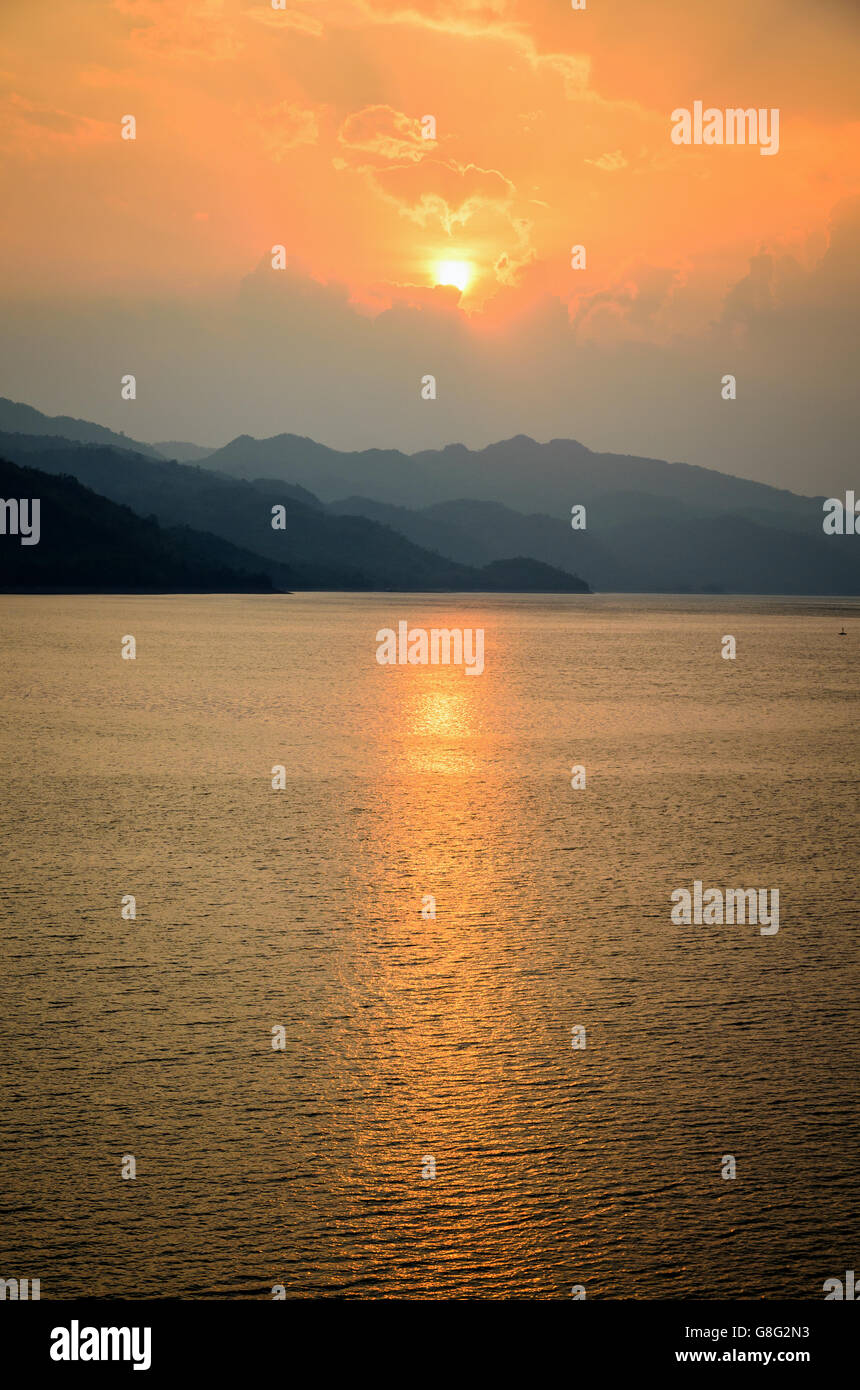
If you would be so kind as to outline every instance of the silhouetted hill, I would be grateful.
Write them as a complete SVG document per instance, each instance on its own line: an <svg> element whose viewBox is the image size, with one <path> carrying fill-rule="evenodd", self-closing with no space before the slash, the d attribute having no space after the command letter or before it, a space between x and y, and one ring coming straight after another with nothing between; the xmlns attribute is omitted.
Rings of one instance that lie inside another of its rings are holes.
<svg viewBox="0 0 860 1390"><path fill-rule="evenodd" d="M333 516L300 488L264 479L251 483L195 466L160 460L110 448L18 435L0 435L0 452L51 473L72 475L105 497L130 507L140 515L153 515L164 525L181 524L213 533L252 553L257 566L276 580L287 564L291 588L423 591L481 591L489 586L479 567L463 565L418 546L386 526L358 516ZM588 586L572 574L549 575L543 569L531 576L542 587L550 583L554 591L587 592ZM272 529L273 507L283 507L283 529ZM523 586L530 587L527 571L519 571ZM493 573L491 586L498 587L498 574Z"/></svg>
<svg viewBox="0 0 860 1390"><path fill-rule="evenodd" d="M69 441L110 445L119 448L128 449L152 457L162 457L157 447L135 441L125 435L88 421L66 416L50 417L28 405L0 397L0 433L19 433L34 436L59 436Z"/></svg>
<svg viewBox="0 0 860 1390"><path fill-rule="evenodd" d="M23 544L19 535L0 534L0 590L8 592L273 592L272 579L259 571L259 560L218 537L183 527L164 529L153 519L145 519L86 488L73 477L56 475L0 459L0 498L39 499L39 538L37 544Z"/></svg>
<svg viewBox="0 0 860 1390"><path fill-rule="evenodd" d="M558 593L589 592L588 587L582 580L559 569L527 557L518 557L511 559L499 559L483 567L481 571L487 591L514 592Z"/></svg>

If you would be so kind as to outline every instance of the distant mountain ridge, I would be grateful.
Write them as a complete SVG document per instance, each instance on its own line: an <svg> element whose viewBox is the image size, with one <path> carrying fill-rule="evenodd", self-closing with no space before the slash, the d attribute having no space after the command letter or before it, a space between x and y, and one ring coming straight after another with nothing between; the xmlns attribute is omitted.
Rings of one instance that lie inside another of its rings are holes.
<svg viewBox="0 0 860 1390"><path fill-rule="evenodd" d="M542 445L524 434L474 451L458 444L408 455L395 450L337 451L296 435L286 434L262 441L243 434L202 461L203 465L239 476L277 478L304 486L328 503L357 493L388 504L417 508L461 498L500 503L516 511L569 517L572 504L603 505L607 518L615 522L623 518L610 512L615 498L640 496L680 505L690 517L736 512L763 521L770 518L779 525L802 522L814 500L762 483L692 465L642 457L594 452L574 440L554 440Z"/></svg>
<svg viewBox="0 0 860 1390"><path fill-rule="evenodd" d="M587 575L595 588L625 592L860 593L860 555L851 538L825 537L821 526L823 497L811 498L750 480L686 464L625 455L597 454L572 439L540 444L523 435L474 451L459 445L409 455L381 449L344 454L291 434L264 440L242 436L201 462L203 467L219 467L239 476L265 473L311 489L338 515L360 515L387 524L417 543L459 562L482 566L505 554L520 554ZM573 532L569 523L572 506L586 506L587 529Z"/></svg>
<svg viewBox="0 0 860 1390"><path fill-rule="evenodd" d="M112 445L151 457L173 459L182 462L195 462L216 452L213 447L184 441L167 441L150 444L134 439L122 431L118 432L90 421L67 416L49 416L29 405L0 397L0 432L58 437L77 442Z"/></svg>
<svg viewBox="0 0 860 1390"><path fill-rule="evenodd" d="M152 448L162 457L182 462L197 462L215 452L214 448L183 441L158 441ZM138 447L138 452L144 452L143 448Z"/></svg>
<svg viewBox="0 0 860 1390"><path fill-rule="evenodd" d="M473 592L510 590L589 593L589 585L578 576L529 557L501 557L488 569L458 563L416 545L385 525L362 517L332 515L302 488L264 479L252 483L197 466L156 459L107 446L78 443L51 437L0 433L0 452L20 465L29 465L49 474L73 476L96 493L166 527L184 526L219 537L252 556L258 571L268 575L275 586L306 589L435 591ZM283 507L282 527L272 528L273 510Z"/></svg>
<svg viewBox="0 0 860 1390"><path fill-rule="evenodd" d="M25 434L35 436L43 435L60 437L76 442L111 445L132 450L148 457L164 457L156 447L130 439L124 434L88 421L67 416L50 417L28 405L0 397L0 432Z"/></svg>

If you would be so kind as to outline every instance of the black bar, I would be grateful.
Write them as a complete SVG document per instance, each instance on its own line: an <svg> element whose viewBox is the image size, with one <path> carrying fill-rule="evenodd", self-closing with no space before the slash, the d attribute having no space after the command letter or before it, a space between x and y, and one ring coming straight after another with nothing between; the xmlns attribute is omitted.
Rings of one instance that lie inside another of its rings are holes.
<svg viewBox="0 0 860 1390"><path fill-rule="evenodd" d="M133 1374L133 1359L146 1360L145 1327L150 1329L150 1366L141 1370L156 1380L177 1374L248 1377L262 1372L307 1382L343 1372L351 1381L384 1374L409 1385L435 1378L476 1374L485 1383L496 1367L507 1381L520 1368L536 1379L554 1367L553 1382L629 1373L696 1370L699 1365L758 1366L762 1374L798 1366L817 1377L840 1368L841 1373L854 1362L857 1335L855 1310L835 1302L712 1302L512 1301L321 1300L256 1301L52 1301L5 1303L0 1308L4 1370L16 1364L22 1373L49 1372L52 1379L107 1374ZM94 1345L86 1328L128 1328L129 1339L117 1338L117 1350L128 1352L129 1360L53 1360L50 1347L64 1343L54 1329L74 1331L78 1347ZM139 1329L137 1343L130 1341L133 1328Z"/></svg>

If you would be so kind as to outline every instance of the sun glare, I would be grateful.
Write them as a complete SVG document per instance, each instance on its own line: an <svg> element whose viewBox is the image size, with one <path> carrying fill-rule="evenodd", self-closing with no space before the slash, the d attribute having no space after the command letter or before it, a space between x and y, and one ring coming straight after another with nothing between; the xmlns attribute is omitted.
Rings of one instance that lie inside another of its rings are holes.
<svg viewBox="0 0 860 1390"><path fill-rule="evenodd" d="M472 278L472 267L470 263L463 261L448 260L437 262L435 270L436 278L436 284L443 285L455 285L462 293L466 290Z"/></svg>

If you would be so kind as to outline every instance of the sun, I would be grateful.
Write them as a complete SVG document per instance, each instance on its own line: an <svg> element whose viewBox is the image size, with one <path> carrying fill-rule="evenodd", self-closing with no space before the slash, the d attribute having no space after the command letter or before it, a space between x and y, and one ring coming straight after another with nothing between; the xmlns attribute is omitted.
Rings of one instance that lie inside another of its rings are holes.
<svg viewBox="0 0 860 1390"><path fill-rule="evenodd" d="M462 292L466 291L471 281L473 273L473 268L471 262L456 260L444 260L436 263L435 270L436 284L443 285L454 285Z"/></svg>

